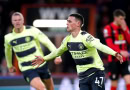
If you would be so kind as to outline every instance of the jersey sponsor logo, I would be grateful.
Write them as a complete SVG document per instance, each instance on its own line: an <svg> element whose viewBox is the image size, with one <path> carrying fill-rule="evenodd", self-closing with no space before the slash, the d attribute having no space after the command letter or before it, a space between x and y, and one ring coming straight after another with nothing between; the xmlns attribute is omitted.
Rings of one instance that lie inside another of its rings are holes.
<svg viewBox="0 0 130 90"><path fill-rule="evenodd" d="M27 43L15 46L12 48L17 52L24 51L28 49L30 49L30 47L34 46L32 43L32 42L28 43Z"/></svg>
<svg viewBox="0 0 130 90"><path fill-rule="evenodd" d="M84 50L80 51L70 51L71 54L74 59L76 59L85 58L86 56L87 50Z"/></svg>
<svg viewBox="0 0 130 90"><path fill-rule="evenodd" d="M125 40L118 40L114 41L114 44L118 45L123 44L127 43L126 42Z"/></svg>
<svg viewBox="0 0 130 90"><path fill-rule="evenodd" d="M16 52L16 55L19 57L24 57L29 55L35 52L36 52L36 48L34 47L29 49L28 49L24 51L18 52Z"/></svg>

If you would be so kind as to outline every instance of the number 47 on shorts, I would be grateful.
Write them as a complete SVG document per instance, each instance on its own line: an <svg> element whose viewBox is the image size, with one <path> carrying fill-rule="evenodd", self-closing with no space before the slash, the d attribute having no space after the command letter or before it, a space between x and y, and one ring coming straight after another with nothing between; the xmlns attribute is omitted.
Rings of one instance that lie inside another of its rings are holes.
<svg viewBox="0 0 130 90"><path fill-rule="evenodd" d="M102 88L102 87L104 83L104 77L96 77L95 80L95 84Z"/></svg>

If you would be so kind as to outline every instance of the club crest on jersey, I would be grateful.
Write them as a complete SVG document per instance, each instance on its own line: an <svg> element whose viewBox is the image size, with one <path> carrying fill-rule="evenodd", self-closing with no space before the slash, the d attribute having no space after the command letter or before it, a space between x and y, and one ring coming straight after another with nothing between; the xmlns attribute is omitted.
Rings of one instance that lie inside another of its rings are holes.
<svg viewBox="0 0 130 90"><path fill-rule="evenodd" d="M79 44L78 46L80 50L83 50L84 49L84 45L83 44Z"/></svg>
<svg viewBox="0 0 130 90"><path fill-rule="evenodd" d="M118 38L119 40L123 40L123 35L121 34L119 34Z"/></svg>
<svg viewBox="0 0 130 90"><path fill-rule="evenodd" d="M25 40L27 42L31 41L31 38L30 37L26 37Z"/></svg>

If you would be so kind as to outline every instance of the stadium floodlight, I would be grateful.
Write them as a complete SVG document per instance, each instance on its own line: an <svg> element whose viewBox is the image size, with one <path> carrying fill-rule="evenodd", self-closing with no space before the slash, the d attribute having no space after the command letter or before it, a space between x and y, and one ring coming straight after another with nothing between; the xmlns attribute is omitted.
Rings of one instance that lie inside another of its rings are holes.
<svg viewBox="0 0 130 90"><path fill-rule="evenodd" d="M67 25L67 20L48 20L38 19L33 21L33 26L38 27L67 27L66 23Z"/></svg>

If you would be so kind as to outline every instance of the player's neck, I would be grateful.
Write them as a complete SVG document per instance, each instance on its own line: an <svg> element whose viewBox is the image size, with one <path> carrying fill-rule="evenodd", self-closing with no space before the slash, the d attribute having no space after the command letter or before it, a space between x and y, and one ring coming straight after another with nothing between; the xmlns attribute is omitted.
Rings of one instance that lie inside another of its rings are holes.
<svg viewBox="0 0 130 90"><path fill-rule="evenodd" d="M72 32L71 33L73 37L73 38L77 37L80 31L80 29L76 29L78 30L75 30Z"/></svg>
<svg viewBox="0 0 130 90"><path fill-rule="evenodd" d="M20 28L15 28L15 32L17 33L21 33L23 30L24 29L23 26Z"/></svg>

